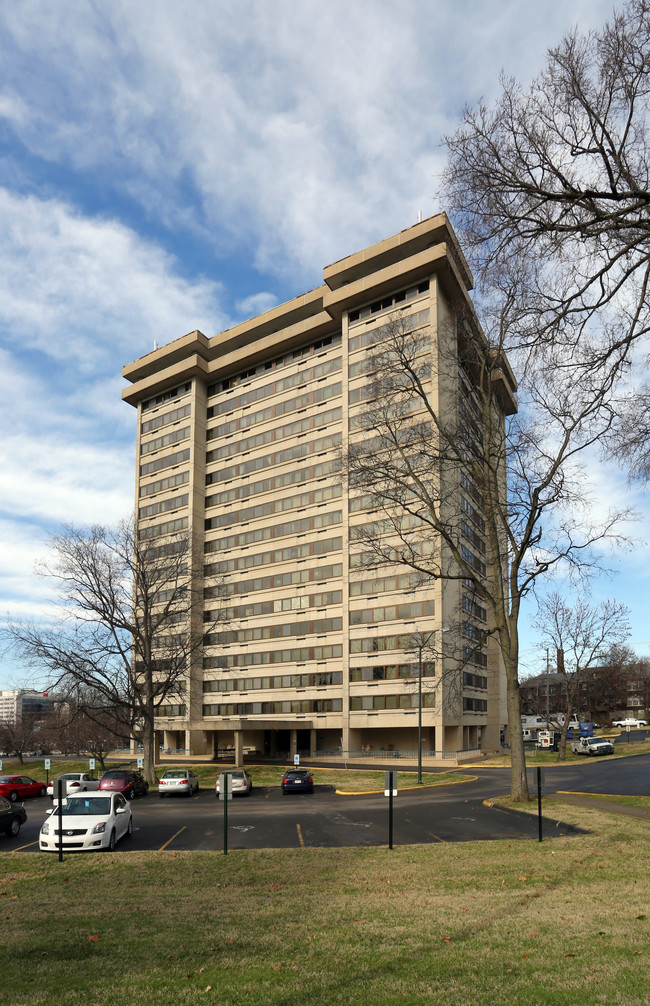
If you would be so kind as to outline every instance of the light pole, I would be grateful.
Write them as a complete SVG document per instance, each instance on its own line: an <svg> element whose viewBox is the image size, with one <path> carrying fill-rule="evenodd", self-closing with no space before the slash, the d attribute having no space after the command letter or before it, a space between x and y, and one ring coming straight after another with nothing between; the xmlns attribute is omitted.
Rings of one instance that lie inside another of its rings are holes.
<svg viewBox="0 0 650 1006"><path fill-rule="evenodd" d="M419 633L419 639L415 645L418 650L418 776L417 781L420 786L422 783L422 676L423 672L422 657L422 651L437 630L433 630L426 635Z"/></svg>

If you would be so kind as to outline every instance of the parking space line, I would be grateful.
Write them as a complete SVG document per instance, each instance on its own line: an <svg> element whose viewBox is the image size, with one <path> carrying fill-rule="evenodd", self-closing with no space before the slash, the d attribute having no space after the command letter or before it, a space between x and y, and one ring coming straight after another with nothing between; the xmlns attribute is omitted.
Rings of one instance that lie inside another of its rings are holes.
<svg viewBox="0 0 650 1006"><path fill-rule="evenodd" d="M185 830L186 830L186 826L184 826L176 832L173 836L158 849L158 851L162 851L179 835Z"/></svg>
<svg viewBox="0 0 650 1006"><path fill-rule="evenodd" d="M409 819L405 819L407 823L408 823L419 829L424 831L424 833L435 839L439 842L445 844L449 844L447 841L434 833L425 829L423 829L415 822Z"/></svg>
<svg viewBox="0 0 650 1006"><path fill-rule="evenodd" d="M9 851L15 852L24 850L38 844L38 840L31 842L26 845L13 849Z"/></svg>
<svg viewBox="0 0 650 1006"><path fill-rule="evenodd" d="M303 850L305 848L305 844L303 838L299 822L296 826L299 840L300 846Z"/></svg>

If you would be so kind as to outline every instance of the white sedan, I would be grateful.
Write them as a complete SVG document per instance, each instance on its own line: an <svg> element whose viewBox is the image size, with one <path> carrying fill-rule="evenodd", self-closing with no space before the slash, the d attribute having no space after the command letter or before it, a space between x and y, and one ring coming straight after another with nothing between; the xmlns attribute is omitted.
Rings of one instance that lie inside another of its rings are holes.
<svg viewBox="0 0 650 1006"><path fill-rule="evenodd" d="M69 796L62 804L62 851L113 851L118 840L124 836L132 834L133 826L131 806L121 793L91 793ZM57 806L48 813L39 835L39 850L47 852L57 852L59 847L59 814Z"/></svg>
<svg viewBox="0 0 650 1006"><path fill-rule="evenodd" d="M60 778L64 782L66 795L71 795L81 792L98 790L99 784L99 779L95 779L87 772L69 772L54 778L50 781L47 787L47 794L50 798L54 798L54 791L56 779Z"/></svg>
<svg viewBox="0 0 650 1006"><path fill-rule="evenodd" d="M159 797L162 798L169 795L184 795L190 797L194 792L198 792L199 788L199 779L191 770L185 769L171 769L166 771L159 780L158 789Z"/></svg>

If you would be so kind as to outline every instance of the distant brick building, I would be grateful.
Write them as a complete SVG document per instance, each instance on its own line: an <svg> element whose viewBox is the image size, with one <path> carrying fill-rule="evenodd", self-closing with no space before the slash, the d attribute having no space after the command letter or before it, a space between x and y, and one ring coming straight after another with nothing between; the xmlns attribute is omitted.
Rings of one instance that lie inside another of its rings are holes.
<svg viewBox="0 0 650 1006"><path fill-rule="evenodd" d="M643 660L593 668L582 674L575 711L580 718L605 722L620 716L647 717L650 710L650 662ZM564 685L565 675L556 672L540 674L521 683L520 688L522 715L545 715L547 710L551 713L564 711Z"/></svg>

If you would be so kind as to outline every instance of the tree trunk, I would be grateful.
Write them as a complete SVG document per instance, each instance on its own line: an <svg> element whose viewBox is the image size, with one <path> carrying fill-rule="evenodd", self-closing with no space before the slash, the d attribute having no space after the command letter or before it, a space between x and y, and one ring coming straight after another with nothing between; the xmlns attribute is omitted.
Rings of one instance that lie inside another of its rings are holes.
<svg viewBox="0 0 650 1006"><path fill-rule="evenodd" d="M153 701L147 705L146 713L143 717L142 726L143 753L144 759L144 768L143 773L146 780L150 785L156 785L157 781L155 770L156 755L155 748L154 713Z"/></svg>
<svg viewBox="0 0 650 1006"><path fill-rule="evenodd" d="M519 802L528 802L529 798L523 737L523 732L521 728L520 693L516 662L513 664L504 653L504 661L507 679L507 705L510 736L511 762L511 774L510 795L512 800Z"/></svg>

